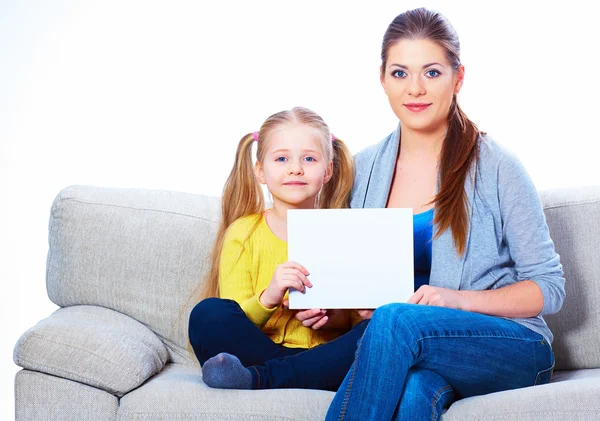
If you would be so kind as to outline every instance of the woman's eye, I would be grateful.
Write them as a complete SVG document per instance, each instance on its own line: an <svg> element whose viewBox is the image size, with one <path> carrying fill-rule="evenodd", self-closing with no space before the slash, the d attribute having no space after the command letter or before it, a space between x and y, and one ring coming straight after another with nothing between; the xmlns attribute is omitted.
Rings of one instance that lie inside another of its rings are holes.
<svg viewBox="0 0 600 421"><path fill-rule="evenodd" d="M406 72L405 72L402 70L396 70L392 72L392 76L396 78L402 78L406 77Z"/></svg>
<svg viewBox="0 0 600 421"><path fill-rule="evenodd" d="M433 78L437 77L441 74L438 70L432 69L427 71L426 74L428 77Z"/></svg>

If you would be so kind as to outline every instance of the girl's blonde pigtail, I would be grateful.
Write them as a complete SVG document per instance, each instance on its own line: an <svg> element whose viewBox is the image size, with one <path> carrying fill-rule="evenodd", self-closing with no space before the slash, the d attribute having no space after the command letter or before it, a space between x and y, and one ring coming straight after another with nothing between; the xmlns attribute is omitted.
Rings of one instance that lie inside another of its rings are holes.
<svg viewBox="0 0 600 421"><path fill-rule="evenodd" d="M317 207L323 209L345 208L349 207L349 201L354 179L354 167L352 154L346 144L336 137L333 141L333 175L329 182L323 186L318 202Z"/></svg>
<svg viewBox="0 0 600 421"><path fill-rule="evenodd" d="M229 226L236 220L242 217L254 214L261 214L264 210L264 200L261 188L255 177L252 156L252 148L254 141L253 133L249 133L240 140L237 150L234 165L224 187L222 198L222 211L221 219L211 256L211 267L203 286L199 299L211 297L219 297L219 262L225 234Z"/></svg>

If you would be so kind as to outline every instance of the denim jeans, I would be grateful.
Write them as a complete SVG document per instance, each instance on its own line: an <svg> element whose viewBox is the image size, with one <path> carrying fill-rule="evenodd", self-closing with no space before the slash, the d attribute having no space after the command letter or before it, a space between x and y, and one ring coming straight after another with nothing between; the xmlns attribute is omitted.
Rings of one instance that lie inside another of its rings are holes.
<svg viewBox="0 0 600 421"><path fill-rule="evenodd" d="M350 331L330 342L310 349L296 348L287 348L274 342L249 320L238 304L233 300L210 298L202 301L195 306L190 316L188 333L191 345L201 365L210 358L222 352L226 352L239 358L243 365L249 368L252 375L254 389L290 388L300 388L336 391L339 387L353 362L358 341L366 329L368 321L363 321L354 326Z"/></svg>
<svg viewBox="0 0 600 421"><path fill-rule="evenodd" d="M374 313L369 326L359 344L353 364L332 402L326 417L326 421L341 420L401 420L414 421L439 419L443 409L457 399L540 384L548 383L554 366L554 356L550 346L541 335L511 320L447 308L408 304L390 304L379 308Z"/></svg>

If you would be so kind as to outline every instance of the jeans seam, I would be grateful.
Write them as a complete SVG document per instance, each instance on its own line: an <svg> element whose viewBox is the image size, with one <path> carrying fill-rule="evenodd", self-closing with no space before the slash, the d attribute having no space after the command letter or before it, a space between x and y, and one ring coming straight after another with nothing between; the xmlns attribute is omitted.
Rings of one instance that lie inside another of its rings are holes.
<svg viewBox="0 0 600 421"><path fill-rule="evenodd" d="M439 389L433 397L431 402L432 410L432 414L431 421L435 421L437 418L437 410L435 409L435 405L440 398L443 394L452 390L452 386L451 385L447 385Z"/></svg>
<svg viewBox="0 0 600 421"><path fill-rule="evenodd" d="M261 389L260 388L261 383L260 374L255 366L251 366L252 370L253 368L257 375L257 389Z"/></svg>
<svg viewBox="0 0 600 421"><path fill-rule="evenodd" d="M362 343L362 337L357 347L355 358L352 368L352 370L342 405L342 406L338 420L343 421L345 418L345 416L349 399L349 395L351 391L353 384L354 377L356 372L356 367Z"/></svg>
<svg viewBox="0 0 600 421"><path fill-rule="evenodd" d="M530 339L521 337L507 336L492 335L482 334L454 334L452 335L437 335L423 336L417 340L419 341L427 339L435 339L458 338L480 338L499 339L518 340L528 342L538 342L540 339Z"/></svg>

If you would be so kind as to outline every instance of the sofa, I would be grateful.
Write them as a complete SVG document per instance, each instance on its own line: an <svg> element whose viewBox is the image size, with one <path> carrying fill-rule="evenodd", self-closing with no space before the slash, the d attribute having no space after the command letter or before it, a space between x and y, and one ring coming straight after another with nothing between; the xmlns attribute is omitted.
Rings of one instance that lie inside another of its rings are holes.
<svg viewBox="0 0 600 421"><path fill-rule="evenodd" d="M200 283L209 266L209 253L219 223L220 198L169 191L72 186L61 191L52 204L49 225L49 246L46 277L48 297L60 308L23 334L14 347L14 363L23 368L15 376L16 420L179 420L243 420L262 421L323 420L333 392L292 389L251 391L211 389L203 383L201 370L187 343L187 321ZM544 191L540 193L551 234L564 267L567 296L561 312L546 318L554 334L555 371L550 384L464 399L456 402L441 416L442 421L469 420L600 420L600 190L599 186Z"/></svg>

